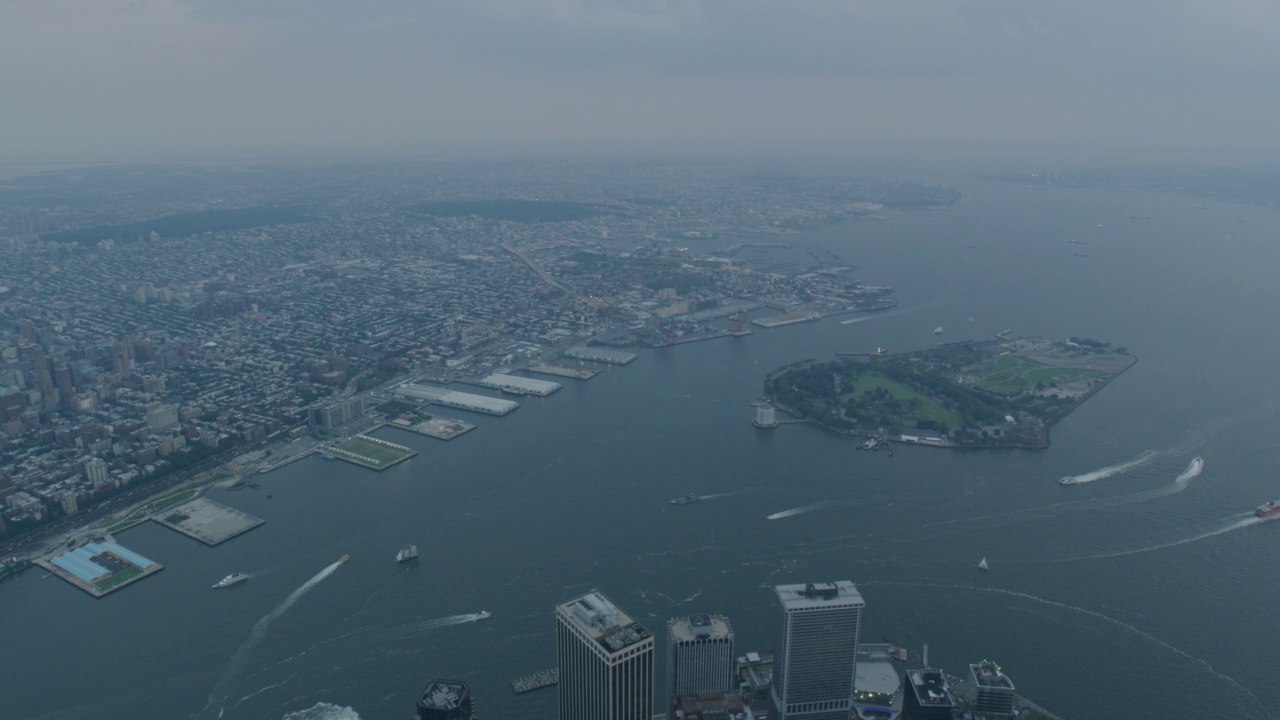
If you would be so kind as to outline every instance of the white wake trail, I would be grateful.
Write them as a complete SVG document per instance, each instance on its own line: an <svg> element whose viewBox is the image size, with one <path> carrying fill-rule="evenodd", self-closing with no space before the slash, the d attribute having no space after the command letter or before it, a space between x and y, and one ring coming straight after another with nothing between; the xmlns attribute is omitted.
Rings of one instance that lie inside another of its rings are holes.
<svg viewBox="0 0 1280 720"><path fill-rule="evenodd" d="M1164 649L1203 667L1207 672L1233 687L1247 697L1269 718L1274 717L1252 691L1233 678L1216 670L1210 663L1148 633L1129 623L1121 621L1099 612L1017 591L998 588L956 584L885 581L861 581L859 586L876 585L894 585L908 587L918 587L948 589L960 589L1022 598L1046 605L1093 617L1112 624L1147 640Z"/></svg>
<svg viewBox="0 0 1280 720"><path fill-rule="evenodd" d="M297 602L301 597L326 578L331 575L342 565L343 561L339 560L322 570L293 592L283 601L255 624L248 637L232 656L210 695L210 699L205 709L210 709L215 703L221 705L230 695L231 686L237 681L242 674L249 658L264 638L269 627L273 622Z"/></svg>
<svg viewBox="0 0 1280 720"><path fill-rule="evenodd" d="M775 520L794 516L822 509L829 506L833 503L828 500L824 500L812 504L778 512L767 516L767 520Z"/></svg>
<svg viewBox="0 0 1280 720"><path fill-rule="evenodd" d="M1104 479L1123 473L1140 466L1144 465L1156 457L1157 453L1148 450L1133 459L1086 473L1064 477L1060 480L1060 484L1067 485L1088 483Z"/></svg>
<svg viewBox="0 0 1280 720"><path fill-rule="evenodd" d="M1054 560L1041 561L1048 563L1059 563L1093 559L1100 559L1120 557L1150 552L1180 546L1237 530L1264 522L1266 520L1251 514L1237 516L1228 520L1214 528L1180 540L1137 549Z"/></svg>

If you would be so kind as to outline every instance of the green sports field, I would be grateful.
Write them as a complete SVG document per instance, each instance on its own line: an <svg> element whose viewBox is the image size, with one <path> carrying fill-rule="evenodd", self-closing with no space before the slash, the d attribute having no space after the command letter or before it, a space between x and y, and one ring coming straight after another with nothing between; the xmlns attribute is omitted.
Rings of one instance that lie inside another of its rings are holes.
<svg viewBox="0 0 1280 720"><path fill-rule="evenodd" d="M410 454L410 451L388 446L357 436L339 445L336 449L355 455L372 465L380 467L391 464Z"/></svg>
<svg viewBox="0 0 1280 720"><path fill-rule="evenodd" d="M1082 378L1108 378L1111 374L1087 368L1055 367L1029 358L1013 356L997 357L993 367L974 374L979 378L979 387L989 391L1004 394L1016 394L1028 391L1038 383L1062 382Z"/></svg>

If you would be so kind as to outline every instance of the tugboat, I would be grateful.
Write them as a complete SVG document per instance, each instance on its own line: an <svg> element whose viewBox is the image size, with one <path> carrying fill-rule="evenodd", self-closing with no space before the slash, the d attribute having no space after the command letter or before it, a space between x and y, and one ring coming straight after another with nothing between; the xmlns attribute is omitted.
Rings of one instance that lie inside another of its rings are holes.
<svg viewBox="0 0 1280 720"><path fill-rule="evenodd" d="M225 588L244 581L248 580L250 576L244 573L237 573L228 576L212 586L213 589L218 589Z"/></svg>
<svg viewBox="0 0 1280 720"><path fill-rule="evenodd" d="M1280 501L1269 501L1259 506L1255 510L1255 515L1259 518L1266 519L1280 515Z"/></svg>
<svg viewBox="0 0 1280 720"><path fill-rule="evenodd" d="M701 499L697 494L691 493L682 497L673 499L669 502L672 504L679 505L694 503Z"/></svg>
<svg viewBox="0 0 1280 720"><path fill-rule="evenodd" d="M410 544L403 547L396 553L396 562L404 562L418 558L418 550L415 544Z"/></svg>

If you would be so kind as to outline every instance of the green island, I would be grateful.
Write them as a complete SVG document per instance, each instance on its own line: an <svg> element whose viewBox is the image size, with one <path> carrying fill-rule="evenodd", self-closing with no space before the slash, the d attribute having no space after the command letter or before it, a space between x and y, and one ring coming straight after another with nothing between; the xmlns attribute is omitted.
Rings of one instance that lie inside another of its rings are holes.
<svg viewBox="0 0 1280 720"><path fill-rule="evenodd" d="M867 448L888 440L945 447L976 448L1005 447L1042 448L1048 446L1051 426L1137 361L1125 348L1086 338L1057 341L1040 338L1004 339L950 343L925 350L896 354L845 354L833 361L805 360L782 367L767 377L765 384L766 399L781 410L840 433L873 438Z"/></svg>

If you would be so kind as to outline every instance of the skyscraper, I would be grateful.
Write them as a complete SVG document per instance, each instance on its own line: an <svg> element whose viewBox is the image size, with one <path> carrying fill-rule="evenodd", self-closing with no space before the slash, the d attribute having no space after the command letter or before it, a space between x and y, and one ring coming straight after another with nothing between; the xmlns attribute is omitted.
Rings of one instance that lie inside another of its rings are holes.
<svg viewBox="0 0 1280 720"><path fill-rule="evenodd" d="M677 697L729 691L735 686L734 669L734 638L732 628L727 619L721 616L693 615L668 621L666 691L673 707Z"/></svg>
<svg viewBox="0 0 1280 720"><path fill-rule="evenodd" d="M830 583L784 585L775 587L780 609L779 638L775 648L774 680L771 690L772 720L848 720L852 706L856 665L856 653L864 600L850 580Z"/></svg>
<svg viewBox="0 0 1280 720"><path fill-rule="evenodd" d="M649 632L599 592L594 590L582 596L557 605L557 642L559 673L558 694L561 720L652 720L654 712L654 638Z"/></svg>

